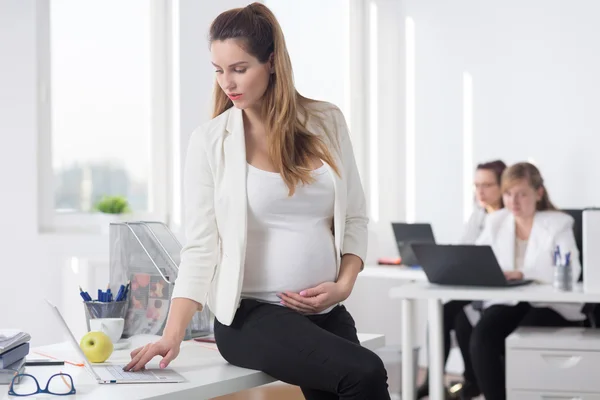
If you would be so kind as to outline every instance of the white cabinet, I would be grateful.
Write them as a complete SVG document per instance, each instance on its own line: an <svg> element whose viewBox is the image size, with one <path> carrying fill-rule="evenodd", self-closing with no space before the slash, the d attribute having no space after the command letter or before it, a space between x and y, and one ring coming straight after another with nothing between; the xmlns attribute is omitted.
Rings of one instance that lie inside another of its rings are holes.
<svg viewBox="0 0 600 400"><path fill-rule="evenodd" d="M600 394L595 394L567 392L562 393L552 392L546 392L542 393L538 392L513 391L508 394L508 399L531 400L600 400Z"/></svg>
<svg viewBox="0 0 600 400"><path fill-rule="evenodd" d="M600 330L581 328L519 328L506 339L506 382L508 399L520 400L531 399L600 400L600 380L597 373L600 362Z"/></svg>

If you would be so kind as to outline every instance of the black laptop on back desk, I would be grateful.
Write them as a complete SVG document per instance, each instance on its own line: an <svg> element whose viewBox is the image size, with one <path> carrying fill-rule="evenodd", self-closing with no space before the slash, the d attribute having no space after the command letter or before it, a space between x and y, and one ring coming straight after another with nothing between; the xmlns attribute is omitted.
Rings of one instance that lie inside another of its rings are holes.
<svg viewBox="0 0 600 400"><path fill-rule="evenodd" d="M427 223L403 223L393 222L392 227L394 235L398 248L402 264L411 266L420 265L418 260L413 251L412 246L417 243L435 243L435 239L431 225Z"/></svg>
<svg viewBox="0 0 600 400"><path fill-rule="evenodd" d="M428 279L432 283L443 285L474 286L481 287L506 287L519 286L531 283L531 280L507 280L490 246L468 245L452 245L422 244L413 243L412 249Z"/></svg>

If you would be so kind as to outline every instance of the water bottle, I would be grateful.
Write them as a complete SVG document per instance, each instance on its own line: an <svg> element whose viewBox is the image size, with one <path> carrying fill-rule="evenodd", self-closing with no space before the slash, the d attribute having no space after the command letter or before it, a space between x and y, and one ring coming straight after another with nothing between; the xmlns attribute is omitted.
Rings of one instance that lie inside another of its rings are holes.
<svg viewBox="0 0 600 400"><path fill-rule="evenodd" d="M565 254L565 262L563 263L560 256L556 257L555 255L554 280L554 287L559 290L564 291L571 291L573 285L572 272L572 268L570 258L570 253Z"/></svg>

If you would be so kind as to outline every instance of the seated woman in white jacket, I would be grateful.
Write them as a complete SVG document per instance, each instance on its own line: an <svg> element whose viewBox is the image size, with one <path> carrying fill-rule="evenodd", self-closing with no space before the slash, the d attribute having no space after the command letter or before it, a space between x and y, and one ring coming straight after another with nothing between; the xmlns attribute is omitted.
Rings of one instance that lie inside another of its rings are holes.
<svg viewBox="0 0 600 400"><path fill-rule="evenodd" d="M485 228L476 243L491 246L504 272L507 279L532 279L540 283L551 284L553 280L554 251L558 245L563 255L570 251L574 282L578 279L581 270L578 251L573 232L573 218L557 210L550 200L539 170L531 163L518 163L505 170L502 177L502 190L505 209L496 212L488 217ZM471 331L457 325L456 332L459 341L469 342L472 367L479 387L487 400L506 399L504 363L503 359L505 338L519 326L579 326L584 318L581 310L582 304L555 304L487 302L480 320Z"/></svg>
<svg viewBox="0 0 600 400"><path fill-rule="evenodd" d="M475 171L473 184L475 197L475 207L468 221L465 225L461 239L461 244L474 244L484 228L487 216L504 207L502 198L501 185L501 177L506 165L501 159L478 164ZM455 301L446 302L443 310L444 360L448 360L451 344L451 331L455 329L455 321L460 321L458 325L463 329L471 330L471 325L467 323L461 323L470 321L466 313L476 313L470 306L470 301ZM454 396L459 394L463 400L477 397L479 393L468 355L468 343L458 343L463 356L464 364L463 382L459 385L453 382L452 387ZM428 384L428 376L418 389L417 394L418 399L428 396L429 391ZM468 336L470 332L465 332L461 337Z"/></svg>

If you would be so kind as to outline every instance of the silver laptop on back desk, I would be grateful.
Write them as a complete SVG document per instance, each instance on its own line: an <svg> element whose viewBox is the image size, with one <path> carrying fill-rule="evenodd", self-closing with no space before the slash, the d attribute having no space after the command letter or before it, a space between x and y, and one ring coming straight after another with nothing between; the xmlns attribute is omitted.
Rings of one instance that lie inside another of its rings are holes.
<svg viewBox="0 0 600 400"><path fill-rule="evenodd" d="M157 383L171 383L184 382L185 378L173 370L165 369L149 369L137 372L129 372L123 371L123 365L105 365L93 366L87 359L83 353L62 315L56 306L47 300L58 320L68 336L69 340L85 364L85 368L94 376L98 383L105 384Z"/></svg>

